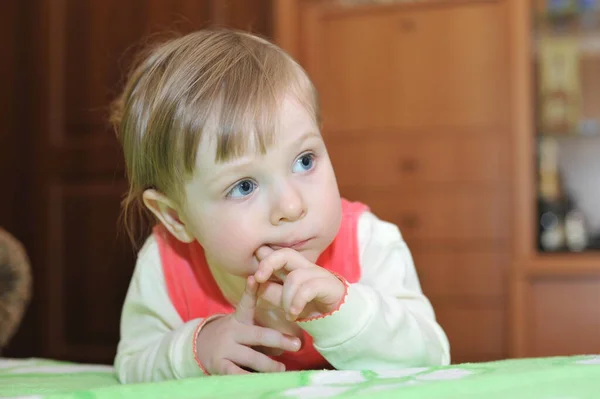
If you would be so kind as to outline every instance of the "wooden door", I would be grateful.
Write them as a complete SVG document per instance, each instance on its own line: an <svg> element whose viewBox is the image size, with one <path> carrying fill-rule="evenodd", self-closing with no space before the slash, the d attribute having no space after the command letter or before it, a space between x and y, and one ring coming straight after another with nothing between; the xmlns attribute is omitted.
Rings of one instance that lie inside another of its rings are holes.
<svg viewBox="0 0 600 399"><path fill-rule="evenodd" d="M266 36L270 35L268 2L239 0L219 1L177 0L147 2L111 0L35 0L27 3L28 41L22 44L24 51L32 55L27 117L32 126L26 133L32 144L32 179L26 183L32 192L30 212L31 239L26 243L34 265L35 296L29 328L21 330L20 347L12 350L15 355L40 356L87 362L112 362L119 337L119 323L121 308L135 262L135 254L118 224L120 201L126 189L123 164L115 136L107 122L109 103L116 95L133 55L152 35L152 40L162 37L153 33L169 30L183 33L210 25L228 26L255 31Z"/></svg>
<svg viewBox="0 0 600 399"><path fill-rule="evenodd" d="M25 27L24 4L17 0L9 0L2 3L0 11L0 53L2 57L0 64L0 85L2 92L0 99L0 114L2 118L0 125L0 178L2 182L0 192L0 227L8 231L19 239L24 239L24 229L20 215L24 214L23 202L25 197L22 188L19 182L25 180L28 167L26 160L27 148L26 136L22 134L26 115L24 111L25 91L27 78L25 69L23 68L24 60L23 54L19 51L19 38L23 35Z"/></svg>
<svg viewBox="0 0 600 399"><path fill-rule="evenodd" d="M27 106L29 98L27 91L30 86L31 71L28 67L30 55L23 47L23 41L28 35L29 30L28 15L28 2L17 0L7 0L0 3L0 85L2 92L0 99L0 114L2 118L0 125L0 205L0 226L14 236L28 248L31 241L30 204L31 200L29 180L31 176L31 153L32 137L27 133L31 131L32 119ZM35 329L33 312L29 311L21 324L19 334L10 341L9 346L2 351L2 356L11 356L16 352L12 349L25 348L33 354L38 348L34 339ZM0 283L0 291L6 286Z"/></svg>

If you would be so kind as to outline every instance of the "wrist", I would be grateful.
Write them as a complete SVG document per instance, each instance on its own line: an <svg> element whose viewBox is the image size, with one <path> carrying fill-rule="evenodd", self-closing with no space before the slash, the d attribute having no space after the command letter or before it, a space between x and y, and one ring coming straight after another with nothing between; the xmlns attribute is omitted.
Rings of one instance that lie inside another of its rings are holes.
<svg viewBox="0 0 600 399"><path fill-rule="evenodd" d="M323 318L327 317L337 312L345 304L346 298L348 294L348 290L349 284L347 280L338 274L331 272L333 276L337 278L339 286L339 294L334 295L339 299L333 301L332 303L325 306L320 311L316 311L312 312L305 317L295 320L298 322L305 322Z"/></svg>
<svg viewBox="0 0 600 399"><path fill-rule="evenodd" d="M207 325L213 321L227 315L222 314L218 314L203 319L198 325L195 330L193 336L193 352L194 358L198 366L206 376L211 375L206 368L205 362L202 361L202 357L200 354L203 348L203 346L200 341L201 335Z"/></svg>
<svg viewBox="0 0 600 399"><path fill-rule="evenodd" d="M333 275L337 278L339 285L339 293L337 302L331 308L329 313L332 313L340 309L340 308L344 303L348 294L348 288L350 284L345 278L340 275L336 273L332 272Z"/></svg>

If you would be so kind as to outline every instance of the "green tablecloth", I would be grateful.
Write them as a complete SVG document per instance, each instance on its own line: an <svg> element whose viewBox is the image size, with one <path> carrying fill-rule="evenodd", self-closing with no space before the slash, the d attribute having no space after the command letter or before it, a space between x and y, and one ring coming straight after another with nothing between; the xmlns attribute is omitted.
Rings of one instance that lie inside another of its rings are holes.
<svg viewBox="0 0 600 399"><path fill-rule="evenodd" d="M381 399L393 398L412 399L442 398L447 399L482 398L573 399L600 398L600 356L587 356L510 360L494 362L454 365L443 367L406 369L380 372L364 371L311 371L274 374L253 374L245 376L220 376L156 383L119 385L110 367L68 363L37 359L18 360L14 359L0 360L0 397L63 398L83 399L104 398L198 398L273 399L277 398L300 399L326 398Z"/></svg>

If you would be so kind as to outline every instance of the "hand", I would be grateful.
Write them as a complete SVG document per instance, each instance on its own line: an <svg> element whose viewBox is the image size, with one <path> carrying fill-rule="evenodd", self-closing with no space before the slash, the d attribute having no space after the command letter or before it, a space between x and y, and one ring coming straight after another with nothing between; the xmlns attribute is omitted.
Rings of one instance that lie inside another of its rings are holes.
<svg viewBox="0 0 600 399"><path fill-rule="evenodd" d="M260 263L254 277L257 283L261 284L259 297L272 304L283 308L289 320L293 320L316 317L333 312L339 308L346 292L346 287L340 279L325 269L307 260L298 252L289 248L285 248L274 251L269 247L263 246L256 252L256 256ZM281 280L282 284L271 280L273 276Z"/></svg>
<svg viewBox="0 0 600 399"><path fill-rule="evenodd" d="M245 290L235 313L215 319L207 323L200 331L197 338L198 358L209 374L244 374L249 372L245 368L260 372L280 372L285 371L285 366L253 348L253 346L271 348L286 351L298 351L301 344L299 339L287 336L273 329L258 326L254 324L256 308L258 284L251 275L247 281Z"/></svg>

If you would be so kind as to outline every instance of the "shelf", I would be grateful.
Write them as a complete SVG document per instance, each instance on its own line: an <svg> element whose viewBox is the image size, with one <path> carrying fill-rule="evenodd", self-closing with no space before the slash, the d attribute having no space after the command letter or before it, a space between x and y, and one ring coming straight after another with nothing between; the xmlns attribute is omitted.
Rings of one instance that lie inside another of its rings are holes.
<svg viewBox="0 0 600 399"><path fill-rule="evenodd" d="M579 49L582 56L590 55L595 56L600 56L600 12L587 12L583 14L576 13L568 15L563 18L554 18L547 16L540 16L533 37L533 44L534 52L537 52L538 42L544 38L564 38L575 39L579 44Z"/></svg>
<svg viewBox="0 0 600 399"><path fill-rule="evenodd" d="M578 131L569 132L561 133L551 133L539 132L536 136L540 138L549 137L560 139L595 139L600 137L600 129L595 127L588 130L582 129Z"/></svg>
<svg viewBox="0 0 600 399"><path fill-rule="evenodd" d="M539 31L559 32L570 31L570 32L577 31L596 31L596 32L600 31L600 10L591 10L573 10L572 12L560 13L543 13L536 15L534 28Z"/></svg>
<svg viewBox="0 0 600 399"><path fill-rule="evenodd" d="M533 37L533 43L532 47L534 55L537 55L540 41L543 40L543 37L563 37L574 38L578 40L579 44L579 50L582 56L592 56L596 57L600 56L600 32L596 32L592 34L566 34L562 35L542 34L538 34L538 37Z"/></svg>
<svg viewBox="0 0 600 399"><path fill-rule="evenodd" d="M600 276L600 251L589 251L591 252L573 253L541 253L536 255L528 262L524 264L526 274L530 277L551 276L576 277L588 275L596 275Z"/></svg>

